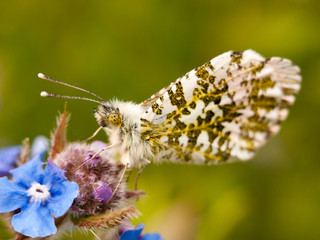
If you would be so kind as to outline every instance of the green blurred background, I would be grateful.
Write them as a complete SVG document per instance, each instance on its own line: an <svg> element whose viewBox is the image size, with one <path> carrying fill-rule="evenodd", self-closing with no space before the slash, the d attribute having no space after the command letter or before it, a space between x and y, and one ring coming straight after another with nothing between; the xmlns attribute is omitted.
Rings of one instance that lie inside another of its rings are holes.
<svg viewBox="0 0 320 240"><path fill-rule="evenodd" d="M88 89L107 99L115 97L128 101L141 102L166 85L193 68L228 50L240 51L251 48L267 57L279 56L288 58L301 67L303 78L303 85L287 121L283 125L281 132L259 151L253 161L213 166L193 166L166 164L149 166L143 173L138 186L148 192L147 196L139 200L137 206L143 215L133 223L142 222L146 224L145 232L160 232L166 240L212 239L216 240L253 239L320 239L320 148L319 144L320 104L320 0L273 0L245 1L227 0L223 1L193 0L170 1L166 0L106 1L19 0L7 1L1 0L0 8L0 147L20 143L26 137L32 138L40 134L48 136L54 126L57 113L63 110L65 100L40 98L39 93L43 90L59 94L87 96L78 91L37 79L37 73L41 72L54 78ZM95 104L88 102L68 101L68 109L72 114L68 135L70 141L83 140L92 134L98 126L92 114ZM71 239L88 239L83 235L76 235ZM106 136L101 133L96 139L106 140Z"/></svg>

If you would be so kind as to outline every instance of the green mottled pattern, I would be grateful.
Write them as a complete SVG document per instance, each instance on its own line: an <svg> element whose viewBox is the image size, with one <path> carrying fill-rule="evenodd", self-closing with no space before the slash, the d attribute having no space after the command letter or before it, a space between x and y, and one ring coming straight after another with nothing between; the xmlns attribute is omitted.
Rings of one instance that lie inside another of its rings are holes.
<svg viewBox="0 0 320 240"><path fill-rule="evenodd" d="M209 62L191 71L146 101L150 106L142 117L142 126L141 137L151 145L155 155L156 160L180 161L194 163L217 163L226 161L234 157L245 160L253 156L256 149L264 144L268 138L278 132L280 124L286 117L288 112L287 108L293 103L294 97L300 88L300 81L299 68L295 66L287 59L275 58L268 59L264 58L252 50L241 52L227 52L213 59Z"/></svg>

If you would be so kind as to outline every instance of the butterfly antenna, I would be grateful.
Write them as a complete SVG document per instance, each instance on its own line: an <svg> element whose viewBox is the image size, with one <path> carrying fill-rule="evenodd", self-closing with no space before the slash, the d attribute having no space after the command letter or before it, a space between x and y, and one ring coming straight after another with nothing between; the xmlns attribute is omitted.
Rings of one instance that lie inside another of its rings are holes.
<svg viewBox="0 0 320 240"><path fill-rule="evenodd" d="M107 100L105 100L99 96L89 91L73 85L62 82L59 81L49 77L41 73L39 73L38 76L39 78L49 81L63 85L67 86L68 87L76 89L87 93L92 95L93 96L94 96L99 99L105 102Z"/></svg>
<svg viewBox="0 0 320 240"><path fill-rule="evenodd" d="M59 98L72 99L76 99L88 101L94 102L100 104L101 104L103 103L96 100L88 98L75 96L67 96L55 94L48 93L44 91L43 90L40 94L41 97L54 98Z"/></svg>

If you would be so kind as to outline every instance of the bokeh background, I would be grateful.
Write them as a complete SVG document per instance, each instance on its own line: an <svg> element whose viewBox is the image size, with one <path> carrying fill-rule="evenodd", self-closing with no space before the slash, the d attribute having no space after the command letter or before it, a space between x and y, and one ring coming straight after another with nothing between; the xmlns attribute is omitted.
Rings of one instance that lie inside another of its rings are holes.
<svg viewBox="0 0 320 240"><path fill-rule="evenodd" d="M145 232L159 232L167 240L207 240L274 239L307 240L320 239L320 148L319 144L320 128L320 0L251 0L237 1L182 0L174 1L163 0L109 1L18 0L8 1L1 0L0 8L0 147L18 144L26 137L33 138L40 134L48 136L54 126L57 113L63 110L65 101L61 99L44 99L39 96L41 90L60 94L87 96L73 89L53 84L37 78L37 73L41 72L57 79L88 89L107 99L116 97L123 100L141 102L166 85L193 68L228 50L240 51L251 48L267 57L279 56L288 58L301 67L303 78L302 89L279 135L273 138L260 150L252 161L213 166L193 166L166 164L149 166L143 173L138 186L148 192L147 196L140 199L137 206L143 215L133 223L142 222L146 224ZM92 134L98 126L92 114L95 103L75 101L68 101L67 109L72 113L68 134L69 141L83 140ZM64 239L91 239L92 235L75 234ZM96 138L106 141L106 136L102 133Z"/></svg>

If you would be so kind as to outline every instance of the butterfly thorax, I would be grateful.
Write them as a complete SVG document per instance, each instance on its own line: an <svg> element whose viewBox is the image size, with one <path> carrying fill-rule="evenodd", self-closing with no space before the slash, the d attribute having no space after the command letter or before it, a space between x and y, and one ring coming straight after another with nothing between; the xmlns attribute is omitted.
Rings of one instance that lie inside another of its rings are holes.
<svg viewBox="0 0 320 240"><path fill-rule="evenodd" d="M115 99L114 101L102 103L95 112L95 116L100 126L103 127L109 137L110 144L113 146L109 149L115 159L123 164L129 164L128 167L139 167L145 165L148 161L146 159L152 157L152 150L148 142L143 140L140 131L141 123L140 117L144 110L141 106L130 102L123 102Z"/></svg>

